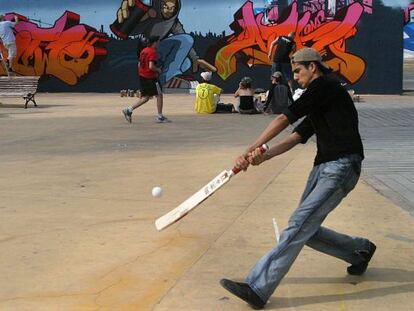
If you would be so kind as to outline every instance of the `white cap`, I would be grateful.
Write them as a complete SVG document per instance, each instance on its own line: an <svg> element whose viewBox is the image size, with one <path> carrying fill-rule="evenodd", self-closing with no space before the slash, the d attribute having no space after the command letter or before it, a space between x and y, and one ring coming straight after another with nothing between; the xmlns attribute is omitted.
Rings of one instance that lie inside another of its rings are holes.
<svg viewBox="0 0 414 311"><path fill-rule="evenodd" d="M206 81L210 81L212 77L212 72L203 72L200 74L202 78Z"/></svg>

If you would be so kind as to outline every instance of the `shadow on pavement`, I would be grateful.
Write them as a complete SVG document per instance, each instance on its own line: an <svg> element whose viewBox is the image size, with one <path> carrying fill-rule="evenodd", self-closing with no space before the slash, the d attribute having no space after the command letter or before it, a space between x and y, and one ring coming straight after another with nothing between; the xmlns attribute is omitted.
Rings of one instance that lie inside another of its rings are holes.
<svg viewBox="0 0 414 311"><path fill-rule="evenodd" d="M350 293L326 295L310 296L302 297L278 298L277 295L268 302L267 308L272 307L276 309L281 308L292 308L307 305L317 304L341 301L347 301L368 299L403 293L414 292L414 271L410 271L401 269L387 268L370 268L364 276L360 277L347 276L342 278L329 278L325 277L317 278L287 278L283 283L294 284L327 284L348 283L355 285L366 282L378 282L407 283L405 284L360 290Z"/></svg>

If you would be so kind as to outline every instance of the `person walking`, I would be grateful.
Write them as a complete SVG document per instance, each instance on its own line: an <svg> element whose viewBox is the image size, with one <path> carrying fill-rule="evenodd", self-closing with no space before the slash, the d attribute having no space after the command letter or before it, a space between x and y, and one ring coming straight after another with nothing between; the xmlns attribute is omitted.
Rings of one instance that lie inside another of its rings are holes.
<svg viewBox="0 0 414 311"><path fill-rule="evenodd" d="M236 166L245 170L251 165L258 165L291 149L299 143L306 143L311 136L316 135L317 151L312 169L298 207L290 217L287 228L281 233L280 243L261 258L251 270L245 282L237 282L224 278L220 282L225 289L245 301L252 307L258 309L263 308L305 245L349 263L347 272L352 275L360 275L365 272L376 249L375 244L365 238L346 235L321 226L327 216L356 185L360 175L362 161L364 157L363 147L358 127L358 116L354 104L347 91L335 80L331 80L327 75L329 68L322 60L320 54L312 48L305 48L298 51L293 55L292 66L295 79L306 91L280 115L273 120L247 151L236 159ZM294 129L292 133L281 140L266 153L261 154L258 147L279 135L289 125L303 117L305 118Z"/></svg>
<svg viewBox="0 0 414 311"><path fill-rule="evenodd" d="M13 31L15 26L19 23L19 19L17 15L14 16L14 22L8 21L6 20L4 15L0 15L0 39L4 46L7 51L8 57L5 61L7 68L8 72L13 72L13 61L16 55L17 51L16 43L16 39ZM3 61L4 59L2 54Z"/></svg>
<svg viewBox="0 0 414 311"><path fill-rule="evenodd" d="M272 74L278 71L282 73L283 77L288 83L291 90L293 90L293 78L290 59L290 55L295 49L296 45L294 40L295 36L295 32L291 32L286 36L282 36L278 37L272 42L271 42L268 54L269 59L272 59L273 62L271 71ZM276 46L275 50L272 57L274 46Z"/></svg>
<svg viewBox="0 0 414 311"><path fill-rule="evenodd" d="M122 111L126 120L130 123L132 122L132 114L134 110L149 101L154 96L156 97L158 114L156 118L156 122L161 123L172 122L162 114L163 107L163 96L161 86L158 80L158 77L162 70L157 65L158 56L157 55L157 50L160 40L159 36L151 36L148 40L148 46L141 51L139 58L138 73L140 80L140 99L133 105L124 109Z"/></svg>

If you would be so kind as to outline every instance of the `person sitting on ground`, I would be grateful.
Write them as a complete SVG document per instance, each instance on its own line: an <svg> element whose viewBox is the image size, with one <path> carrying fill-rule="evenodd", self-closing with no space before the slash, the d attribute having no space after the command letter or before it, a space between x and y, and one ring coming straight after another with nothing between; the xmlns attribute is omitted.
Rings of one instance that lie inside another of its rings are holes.
<svg viewBox="0 0 414 311"><path fill-rule="evenodd" d="M15 57L17 52L16 43L16 39L13 30L15 26L19 23L19 18L15 14L14 18L14 22L8 21L6 20L4 15L0 14L0 38L2 42L4 47L7 51L8 57L5 61L8 71L11 72L13 71L13 60ZM2 57L3 59L3 54Z"/></svg>
<svg viewBox="0 0 414 311"><path fill-rule="evenodd" d="M223 90L210 82L212 77L212 72L207 71L200 74L203 80L202 83L198 84L196 88L196 98L194 110L198 113L202 113L207 114L225 112L233 112L234 108L232 104L225 104L219 103L220 95Z"/></svg>
<svg viewBox="0 0 414 311"><path fill-rule="evenodd" d="M271 76L271 86L270 86L265 106L264 107L264 112L269 113L277 114L281 114L293 101L292 94L289 87L283 79L282 73L276 70Z"/></svg>
<svg viewBox="0 0 414 311"><path fill-rule="evenodd" d="M238 109L239 113L244 114L255 114L259 113L255 107L254 98L254 90L253 90L251 85L253 80L249 77L245 77L243 78L242 78L239 84L239 88L237 90L234 95L235 97L239 97L239 104Z"/></svg>
<svg viewBox="0 0 414 311"><path fill-rule="evenodd" d="M202 83L198 84L196 88L196 98L194 110L198 113L208 113L208 114L216 112L216 103L217 105L216 98L222 93L222 89L213 84L209 83L212 77L212 72L206 72L201 72L201 76L203 80Z"/></svg>

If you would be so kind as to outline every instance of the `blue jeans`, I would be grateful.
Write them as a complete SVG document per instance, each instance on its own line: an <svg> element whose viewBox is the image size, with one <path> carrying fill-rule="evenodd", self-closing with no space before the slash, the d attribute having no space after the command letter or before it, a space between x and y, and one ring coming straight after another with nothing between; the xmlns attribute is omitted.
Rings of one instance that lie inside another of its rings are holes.
<svg viewBox="0 0 414 311"><path fill-rule="evenodd" d="M305 244L314 249L338 258L352 264L359 264L365 259L359 255L359 251L369 249L369 240L363 238L348 236L320 226L327 216L356 185L360 175L362 157L356 154L346 156L337 160L323 163L314 167L311 172L299 205L290 218L287 227L281 234L280 243L258 261L249 274L246 281L264 302L268 300L280 282L291 266Z"/></svg>
<svg viewBox="0 0 414 311"><path fill-rule="evenodd" d="M272 74L277 71L281 72L284 80L286 81L290 81L293 80L293 75L292 68L290 63L285 63L275 62L277 63L273 63L272 66L271 70Z"/></svg>

